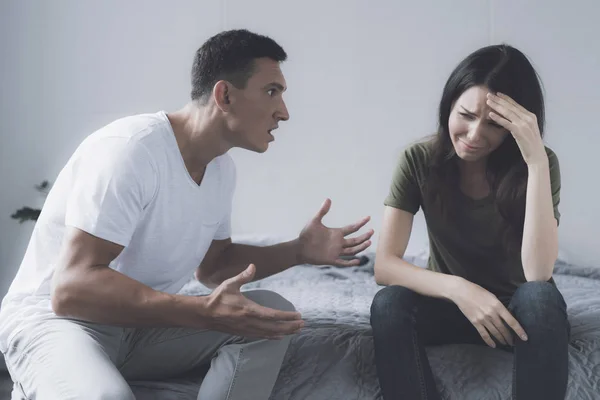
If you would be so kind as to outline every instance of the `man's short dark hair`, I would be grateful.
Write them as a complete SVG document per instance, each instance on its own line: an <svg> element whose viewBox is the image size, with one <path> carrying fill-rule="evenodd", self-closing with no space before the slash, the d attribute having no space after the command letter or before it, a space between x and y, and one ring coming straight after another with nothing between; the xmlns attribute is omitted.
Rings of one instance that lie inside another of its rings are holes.
<svg viewBox="0 0 600 400"><path fill-rule="evenodd" d="M253 33L245 29L225 31L220 33L207 40L196 52L192 70L192 87L191 96L192 100L205 100L211 92L215 84L220 80L227 80L238 88L245 88L248 80L254 71L254 59L266 57L281 63L287 59L287 55L281 46L269 37Z"/></svg>

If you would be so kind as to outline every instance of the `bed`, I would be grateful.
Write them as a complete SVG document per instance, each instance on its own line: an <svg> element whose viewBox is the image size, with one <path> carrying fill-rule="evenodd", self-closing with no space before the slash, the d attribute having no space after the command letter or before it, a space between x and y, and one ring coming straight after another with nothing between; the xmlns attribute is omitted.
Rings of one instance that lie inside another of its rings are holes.
<svg viewBox="0 0 600 400"><path fill-rule="evenodd" d="M350 268L298 266L272 277L245 286L244 289L259 288L274 290L293 302L307 323L305 329L293 338L271 397L272 400L331 399L380 400L380 396L373 359L373 347L369 319L369 308L375 293L382 288L375 283L373 277L374 254L366 254L364 265ZM555 268L555 280L567 302L572 330L569 361L570 373L567 400L600 400L600 268L579 267L559 261ZM478 400L510 400L513 354L480 346L470 345L448 345L426 349L443 399ZM130 382L138 399L147 400L187 399L195 400L204 371L192 371L190 375L169 381L153 382ZM190 281L180 293L191 295L207 294L208 290L196 281ZM410 257L410 261L418 265L425 264L426 253Z"/></svg>

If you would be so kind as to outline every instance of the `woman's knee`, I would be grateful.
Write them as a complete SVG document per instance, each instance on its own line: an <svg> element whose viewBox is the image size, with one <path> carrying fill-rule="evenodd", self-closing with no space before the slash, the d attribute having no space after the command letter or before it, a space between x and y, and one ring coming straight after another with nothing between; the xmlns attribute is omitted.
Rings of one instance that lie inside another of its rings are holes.
<svg viewBox="0 0 600 400"><path fill-rule="evenodd" d="M386 320L391 320L404 317L411 317L416 307L418 299L420 295L409 289L401 286L391 285L382 289L375 295L371 305L371 322L380 322Z"/></svg>
<svg viewBox="0 0 600 400"><path fill-rule="evenodd" d="M531 281L523 284L519 287L511 299L510 308L512 312L519 322L531 326L542 326L548 324L554 325L567 322L566 304L562 295L556 286L550 282L542 281Z"/></svg>

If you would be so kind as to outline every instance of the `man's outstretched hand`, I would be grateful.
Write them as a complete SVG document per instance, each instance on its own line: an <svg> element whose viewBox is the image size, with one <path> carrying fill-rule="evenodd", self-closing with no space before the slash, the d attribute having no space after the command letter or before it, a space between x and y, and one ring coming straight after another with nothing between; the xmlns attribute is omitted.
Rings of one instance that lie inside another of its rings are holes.
<svg viewBox="0 0 600 400"><path fill-rule="evenodd" d="M331 205L331 200L327 199L318 212L303 229L298 238L298 259L300 263L318 265L332 265L341 267L358 265L360 261L357 259L344 259L341 257L353 256L368 248L371 244L370 239L374 232L372 229L359 236L348 238L346 237L358 231L370 220L370 217L366 217L355 223L341 228L330 228L324 225L322 221L323 217L329 212Z"/></svg>
<svg viewBox="0 0 600 400"><path fill-rule="evenodd" d="M257 338L280 339L285 336L297 333L304 325L299 312L282 311L262 306L245 297L240 290L241 286L252 281L256 270L254 265L250 264L248 268L237 275L221 283L206 299L208 300L207 307L209 319L209 329L244 337Z"/></svg>

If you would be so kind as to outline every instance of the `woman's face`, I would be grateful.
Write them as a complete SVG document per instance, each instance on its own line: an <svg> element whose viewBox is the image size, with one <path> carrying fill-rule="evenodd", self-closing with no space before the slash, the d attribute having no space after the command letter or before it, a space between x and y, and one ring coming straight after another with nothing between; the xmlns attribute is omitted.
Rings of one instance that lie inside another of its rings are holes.
<svg viewBox="0 0 600 400"><path fill-rule="evenodd" d="M469 162L479 161L485 159L495 150L501 145L508 135L508 131L491 120L489 116L490 109L486 104L488 88L483 86L474 86L465 91L455 102L451 111L448 123L450 137L456 153L463 160Z"/></svg>

